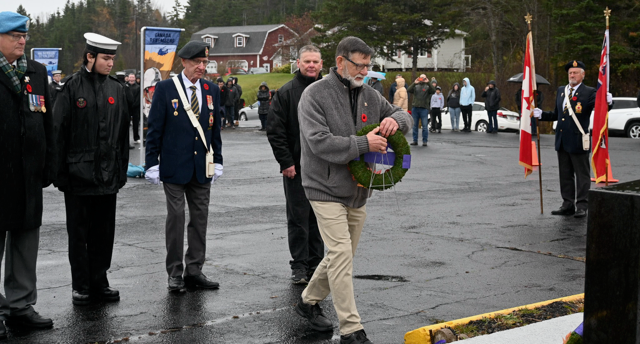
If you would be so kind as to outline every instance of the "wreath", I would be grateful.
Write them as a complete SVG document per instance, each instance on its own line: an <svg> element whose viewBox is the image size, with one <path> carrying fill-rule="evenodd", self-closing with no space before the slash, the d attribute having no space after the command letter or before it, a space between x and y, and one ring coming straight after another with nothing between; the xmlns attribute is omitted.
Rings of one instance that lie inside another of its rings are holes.
<svg viewBox="0 0 640 344"><path fill-rule="evenodd" d="M354 180L358 182L360 186L376 190L384 190L393 186L401 180L409 169L411 159L410 148L406 139L399 129L395 133L387 138L388 145L393 151L393 153L382 154L372 152L363 154L358 159L350 161L348 166L353 176ZM395 154L394 162L392 167L383 171L374 172L370 167L368 163L385 162L384 156L390 157ZM364 136L380 125L378 124L372 124L364 127L356 134L359 136ZM381 161L379 160L382 155Z"/></svg>

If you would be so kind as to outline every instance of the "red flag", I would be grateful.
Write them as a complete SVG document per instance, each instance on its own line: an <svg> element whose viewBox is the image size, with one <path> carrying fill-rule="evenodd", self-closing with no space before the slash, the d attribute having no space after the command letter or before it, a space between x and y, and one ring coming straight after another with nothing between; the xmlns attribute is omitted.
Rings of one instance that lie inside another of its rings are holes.
<svg viewBox="0 0 640 344"><path fill-rule="evenodd" d="M605 33L598 78L597 92L594 111L592 149L592 158L591 163L594 175L597 183L605 181L607 168L609 163L608 142L608 104L607 100L608 86L609 64L608 60L609 54L609 30L607 29Z"/></svg>
<svg viewBox="0 0 640 344"><path fill-rule="evenodd" d="M533 170L532 165L531 132L531 116L535 107L534 92L536 90L535 73L535 67L533 49L532 34L530 31L527 37L523 77L521 101L522 108L520 132L520 141L519 164L525 168L525 179Z"/></svg>

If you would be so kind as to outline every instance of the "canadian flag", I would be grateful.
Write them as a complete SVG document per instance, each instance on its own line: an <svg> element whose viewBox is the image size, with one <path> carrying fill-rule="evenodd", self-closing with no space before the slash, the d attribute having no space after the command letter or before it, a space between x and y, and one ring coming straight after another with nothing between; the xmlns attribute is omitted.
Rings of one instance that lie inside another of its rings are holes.
<svg viewBox="0 0 640 344"><path fill-rule="evenodd" d="M525 168L525 178L533 172L532 164L531 133L531 118L535 105L534 95L536 88L535 75L535 68L532 37L532 33L530 31L527 36L526 48L525 55L521 101L522 107L520 134L520 141L519 164Z"/></svg>

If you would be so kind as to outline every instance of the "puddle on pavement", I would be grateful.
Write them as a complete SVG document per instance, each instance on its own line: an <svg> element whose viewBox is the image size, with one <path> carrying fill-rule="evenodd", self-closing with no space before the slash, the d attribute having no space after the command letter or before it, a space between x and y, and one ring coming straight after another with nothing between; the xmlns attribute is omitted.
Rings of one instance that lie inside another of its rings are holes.
<svg viewBox="0 0 640 344"><path fill-rule="evenodd" d="M358 275L353 277L359 279L376 280L380 281L399 282L409 282L404 277L400 276L379 275L378 275Z"/></svg>

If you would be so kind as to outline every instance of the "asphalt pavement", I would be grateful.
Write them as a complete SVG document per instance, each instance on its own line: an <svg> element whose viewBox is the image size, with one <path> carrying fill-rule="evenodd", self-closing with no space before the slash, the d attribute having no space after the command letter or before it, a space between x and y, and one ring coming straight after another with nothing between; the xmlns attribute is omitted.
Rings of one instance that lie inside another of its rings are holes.
<svg viewBox="0 0 640 344"><path fill-rule="evenodd" d="M451 320L584 292L586 220L550 215L561 203L553 135L542 135L541 144L544 212L541 216L537 171L526 179L518 161L518 136L513 133L486 134L445 132L430 135L429 147L412 146L412 167L395 190L374 193L367 205L368 216L354 261L356 303L368 335L374 343L402 343L405 332L443 320ZM164 228L166 205L162 187L149 184L143 179L131 179L118 195L115 243L112 266L108 274L111 286L121 290L120 302L79 307L71 305L71 283L63 195L52 186L44 190L44 212L38 263L38 303L35 310L54 320L54 329L25 333L9 330L10 343L85 343L90 342L187 343L336 343L339 336L337 327L333 333L316 333L292 309L303 287L291 285L284 196L282 178L264 132L257 131L257 121L249 121L236 130L223 130L224 174L212 188L204 273L222 286L216 291L195 291L180 295L168 294L166 287ZM610 147L613 175L622 182L639 179L638 141L625 138L610 138ZM334 323L338 323L330 299L320 303ZM131 161L137 163L140 150L133 149Z"/></svg>

